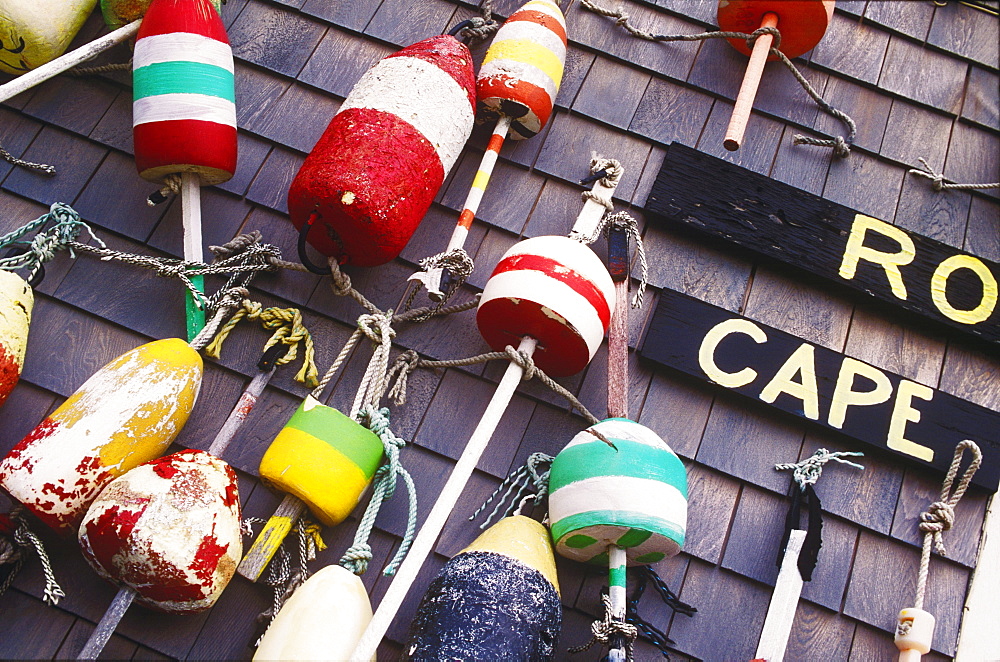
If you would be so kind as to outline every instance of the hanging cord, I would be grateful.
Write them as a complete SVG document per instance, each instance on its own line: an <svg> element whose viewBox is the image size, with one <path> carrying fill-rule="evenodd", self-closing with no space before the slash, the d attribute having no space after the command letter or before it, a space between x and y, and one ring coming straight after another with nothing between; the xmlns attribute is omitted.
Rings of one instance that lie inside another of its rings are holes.
<svg viewBox="0 0 1000 662"><path fill-rule="evenodd" d="M922 164L922 168L915 168L908 170L908 173L926 178L932 181L932 190L939 191L953 189L964 190L1000 188L1000 182L984 184L964 184L947 181L942 173L936 172L923 157L918 157L918 161Z"/></svg>
<svg viewBox="0 0 1000 662"><path fill-rule="evenodd" d="M106 246L93 232L92 228L80 218L79 214L71 207L64 203L57 202L52 204L49 211L38 218L0 237L0 251L19 246L24 247L20 254L0 258L0 269L12 271L23 268L29 268L27 282L37 284L44 272L43 265L52 259L59 250L69 250L71 257L75 257L74 248L79 245L76 239L84 230L102 249ZM38 231L29 243L23 239L27 234ZM51 221L55 224L45 230L41 229Z"/></svg>
<svg viewBox="0 0 1000 662"><path fill-rule="evenodd" d="M462 367L484 363L494 360L507 360L518 364L523 370L522 381L528 381L536 376L546 386L569 402L572 410L577 410L592 425L600 422L573 394L538 368L530 356L509 345L501 352L491 352L463 359L445 360L433 360L421 359L414 361L409 357L401 362L397 358L398 368L394 367L394 374L398 375L396 384L390 392L400 394L405 399L405 380L408 373L417 367L434 368ZM595 436L604 439L598 432ZM399 387L402 381L404 387Z"/></svg>
<svg viewBox="0 0 1000 662"><path fill-rule="evenodd" d="M47 164L28 161L14 156L0 144L0 157L14 166L36 171L49 176L53 176L57 173L54 166Z"/></svg>
<svg viewBox="0 0 1000 662"><path fill-rule="evenodd" d="M182 179L181 174L170 174L164 177L162 187L148 196L146 201L148 206L153 207L158 205L169 199L170 195L180 195L182 184Z"/></svg>
<svg viewBox="0 0 1000 662"><path fill-rule="evenodd" d="M612 613L610 597L604 592L601 597L604 608L604 619L592 622L591 627L592 638L585 644L567 649L569 653L577 653L584 652L590 648L596 643L608 644L612 637L621 637L625 641L626 660L633 660L632 644L638 635L638 629L633 623L616 620Z"/></svg>
<svg viewBox="0 0 1000 662"><path fill-rule="evenodd" d="M607 215L600 221L592 237L578 239L587 245L592 244L602 233L608 235L613 228L624 230L629 238L635 242L637 255L639 260L641 273L639 285L631 303L632 308L637 309L642 307L648 276L648 264L637 220L624 210L613 214Z"/></svg>
<svg viewBox="0 0 1000 662"><path fill-rule="evenodd" d="M636 586L626 605L626 622L631 623L638 629L639 635L649 641L659 649L665 658L669 658L669 646L675 642L651 623L640 616L638 612L638 605L645 592L647 584L651 583L663 602L675 613L679 613L689 617L697 613L697 609L693 606L683 602L667 585L651 566L646 565L639 568L636 574L637 579Z"/></svg>
<svg viewBox="0 0 1000 662"><path fill-rule="evenodd" d="M821 502L815 491L814 486L822 474L824 465L831 460L859 469L864 470L864 466L842 458L847 457L864 457L862 452L832 452L820 447L809 457L797 463L787 463L775 465L775 471L793 470L792 500L785 518L785 524L775 563L780 569L784 560L784 553L793 530L802 530L801 521L801 512L804 504L807 510L807 520L806 533L797 562L798 571L803 581L810 581L818 561L818 555L822 545L822 530L823 526Z"/></svg>
<svg viewBox="0 0 1000 662"><path fill-rule="evenodd" d="M449 33L465 41L483 41L495 34L501 25L492 17L493 11L493 0L484 0L481 6L481 16L470 19L455 26Z"/></svg>
<svg viewBox="0 0 1000 662"><path fill-rule="evenodd" d="M422 259L418 263L423 273L418 273L410 277L411 280L420 280L427 286L428 272L435 270L441 270L448 275L448 279L442 279L443 291L439 292L440 298L437 308L444 307L451 298L467 280L474 270L474 261L462 247L456 248ZM413 288L402 309L408 311L420 288Z"/></svg>
<svg viewBox="0 0 1000 662"><path fill-rule="evenodd" d="M931 504L926 511L921 514L919 528L924 534L923 538L914 608L922 610L926 592L932 543L938 554L946 557L946 549L943 543L943 533L952 527L955 517L954 509L964 494L982 461L982 454L978 445L970 440L964 440L957 445L950 467L943 482L939 500ZM952 486L958 472L962 457L967 448L973 457L952 493ZM909 631L912 621L901 621L897 627L898 635L904 635Z"/></svg>
<svg viewBox="0 0 1000 662"><path fill-rule="evenodd" d="M591 176L581 180L581 184L585 184L600 180L601 185L612 191L616 188L624 172L624 168L618 160L606 158L593 152L590 166ZM581 196L585 201L590 200L602 205L609 212L613 211L613 203L607 191L589 189L582 192ZM600 233L599 229L589 241L578 237L571 237L589 244L596 240Z"/></svg>
<svg viewBox="0 0 1000 662"><path fill-rule="evenodd" d="M30 529L26 520L23 516L23 509L18 505L7 516L0 516L0 532L10 536L10 540L0 537L0 565L7 564L13 565L0 586L0 597L4 594L11 585L24 563L25 550L33 549L41 562L45 583L43 602L54 607L66 595L55 578L51 564L42 542Z"/></svg>
<svg viewBox="0 0 1000 662"><path fill-rule="evenodd" d="M296 589L304 583L310 575L307 564L315 559L317 551L325 550L326 546L320 535L321 528L318 524L311 522L305 517L300 517L295 526L298 542L298 567L292 572L291 557L284 544L278 549L277 556L271 564L265 584L273 589L273 598L271 607L258 615L256 619L262 630L260 636L255 643L257 647L283 605ZM241 524L242 533L247 536L253 536L251 524L266 522L260 518L247 518Z"/></svg>
<svg viewBox="0 0 1000 662"><path fill-rule="evenodd" d="M382 442L386 460L375 473L372 497L359 524L353 543L340 560L341 565L358 576L365 572L372 558L371 548L368 541L382 503L393 497L399 478L402 478L407 490L409 507L406 530L396 554L382 572L386 576L393 575L409 550L416 530L417 512L417 497L414 483L410 474L400 463L399 452L406 442L393 434L389 428L389 412L387 408L378 409L368 404L359 413L359 421L375 433Z"/></svg>
<svg viewBox="0 0 1000 662"><path fill-rule="evenodd" d="M318 374L315 362L314 344L310 333L303 323L300 310L296 308L263 307L260 303L244 299L235 313L219 331L212 342L205 347L205 355L214 358L219 359L223 343L241 319L259 320L264 328L275 330L263 349L264 353L279 342L287 348L282 357L275 362L276 366L284 365L294 360L297 356L300 343L304 346L302 367L294 378L308 387L316 387Z"/></svg>
<svg viewBox="0 0 1000 662"><path fill-rule="evenodd" d="M71 76L80 77L114 72L127 71L131 72L133 67L133 60L131 57L127 62L119 63L112 63L89 67L85 67L77 66L63 73Z"/></svg>
<svg viewBox="0 0 1000 662"><path fill-rule="evenodd" d="M484 530L492 523L494 518L505 504L501 518L509 516L517 509L518 513L530 499L535 507L542 502L548 493L549 470L540 471L540 465L545 464L550 465L554 458L544 453L537 452L530 455L526 463L512 471L508 475L485 501L467 520L472 521L503 491L493 510L479 528Z"/></svg>
<svg viewBox="0 0 1000 662"><path fill-rule="evenodd" d="M779 50L781 38L778 28L762 27L751 33L716 31L694 34L670 35L648 33L637 28L630 23L628 14L621 10L612 10L601 7L591 0L581 0L582 6L597 14L616 19L616 24L638 38L654 42L698 41L717 38L730 39L745 39L750 50L758 37L764 34L774 35L774 42L770 50L788 69L803 88L822 110L844 123L848 129L847 137L837 136L832 139L817 139L798 134L793 137L793 144L798 145L802 144L832 147L835 155L843 158L848 156L857 132L856 125L850 116L830 105L812 86L803 76L787 56Z"/></svg>

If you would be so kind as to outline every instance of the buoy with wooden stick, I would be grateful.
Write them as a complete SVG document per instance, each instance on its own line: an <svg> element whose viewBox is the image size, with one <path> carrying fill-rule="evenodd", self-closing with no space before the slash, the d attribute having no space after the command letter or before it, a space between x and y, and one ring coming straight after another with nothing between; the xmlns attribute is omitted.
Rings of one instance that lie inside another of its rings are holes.
<svg viewBox="0 0 1000 662"><path fill-rule="evenodd" d="M498 118L458 220L445 252L462 249L508 133L514 141L529 138L540 132L551 115L562 78L567 47L565 19L558 5L551 0L530 0L510 16L497 33L484 58L476 83L478 101L486 112ZM443 299L442 285L443 267L433 267L414 274L409 279L423 282L431 298Z"/></svg>
<svg viewBox="0 0 1000 662"><path fill-rule="evenodd" d="M94 9L97 0L0 0L0 72L16 75L20 75L47 63L62 55Z"/></svg>
<svg viewBox="0 0 1000 662"><path fill-rule="evenodd" d="M547 530L541 523L522 515L515 515L499 521L448 562L431 584L421 600L403 652L403 660L550 660L554 656L562 619L562 612L554 554Z"/></svg>
<svg viewBox="0 0 1000 662"><path fill-rule="evenodd" d="M223 183L232 177L236 169L237 141L233 58L225 28L218 13L209 0L152 0L137 36L133 61L133 129L136 163L140 176L155 183L179 180L184 230L184 260L202 262L200 186ZM187 338L193 339L205 324L205 313L189 293L186 297ZM197 276L195 286L204 290L203 277Z"/></svg>
<svg viewBox="0 0 1000 662"><path fill-rule="evenodd" d="M181 430L195 404L200 388L203 368L201 356L181 339L167 339L150 342L127 352L100 369L15 446L0 463L0 486L49 526L63 533L73 532L95 498L109 482L133 468L162 454Z"/></svg>
<svg viewBox="0 0 1000 662"><path fill-rule="evenodd" d="M316 250L342 264L373 267L391 261L401 252L422 219L472 131L475 107L475 87L471 53L466 46L448 34L423 40L377 62L355 85L294 178L288 193L289 218Z"/></svg>
<svg viewBox="0 0 1000 662"><path fill-rule="evenodd" d="M773 33L760 34L754 42L752 50L743 39L729 39L732 46L750 58L735 104L724 141L724 147L732 152L740 148L766 61L776 59L776 55L770 54L772 44L789 58L794 58L811 50L822 38L832 18L835 0L720 0L716 17L721 30L751 34L760 29L777 29L780 33L780 43L776 43Z"/></svg>
<svg viewBox="0 0 1000 662"><path fill-rule="evenodd" d="M482 417L416 537L409 553L396 574L351 659L364 661L370 658L390 625L494 432L530 361L551 375L566 376L582 370L597 351L607 329L614 300L614 285L605 267L590 248L568 237L543 236L525 240L514 245L500 260L483 292L477 313L477 325L489 345L499 351L517 341L518 360L510 363ZM602 206L588 198L581 215L589 213L591 206Z"/></svg>

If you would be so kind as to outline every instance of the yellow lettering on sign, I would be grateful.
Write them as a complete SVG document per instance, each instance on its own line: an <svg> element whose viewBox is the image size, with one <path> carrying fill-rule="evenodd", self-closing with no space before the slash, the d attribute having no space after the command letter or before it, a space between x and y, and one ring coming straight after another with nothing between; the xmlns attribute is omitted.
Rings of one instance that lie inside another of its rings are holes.
<svg viewBox="0 0 1000 662"><path fill-rule="evenodd" d="M762 401L773 404L779 394L785 393L803 401L803 412L806 417L813 420L819 420L819 411L818 390L815 367L815 348L807 343L803 343L800 347L793 352L762 391L759 397ZM792 379L797 375L801 375L800 382Z"/></svg>
<svg viewBox="0 0 1000 662"><path fill-rule="evenodd" d="M940 312L950 319L963 324L975 324L987 320L994 311L998 298L998 283L991 271L981 260L969 255L954 255L944 260L939 264L931 278L931 299ZM968 310L955 309L948 301L946 295L948 280L951 274L958 269L967 269L973 272L982 282L983 295L981 301L975 308Z"/></svg>
<svg viewBox="0 0 1000 662"><path fill-rule="evenodd" d="M861 406L878 404L888 401L892 394L893 389L891 383L886 375L876 368L850 357L845 357L839 372L832 400L828 421L831 426L841 430L845 422L847 407L852 406ZM874 382L875 388L870 391L857 391L853 389L855 378L858 374Z"/></svg>
<svg viewBox="0 0 1000 662"><path fill-rule="evenodd" d="M901 300L906 300L907 293L899 267L911 263L915 256L915 249L912 239L902 230L881 220L861 214L856 214L847 243L838 275L846 280L855 278L858 262L862 259L881 266L886 274L892 293ZM897 252L889 253L879 251L864 245L866 235L869 231L876 232L898 243L901 249Z"/></svg>
<svg viewBox="0 0 1000 662"><path fill-rule="evenodd" d="M889 448L902 452L928 462L933 462L934 451L927 447L904 438L907 422L919 422L922 414L911 406L913 397L928 401L933 398L933 390L927 386L907 380L902 380L898 389L889 428L887 443Z"/></svg>
<svg viewBox="0 0 1000 662"><path fill-rule="evenodd" d="M761 328L749 320L735 318L721 322L707 332L699 349L698 358L700 367L711 380L723 386L730 388L738 388L751 383L757 376L757 372L748 367L733 373L726 372L720 369L715 362L714 356L719 343L727 336L734 333L741 333L747 335L757 343L762 344L767 341L766 335Z"/></svg>

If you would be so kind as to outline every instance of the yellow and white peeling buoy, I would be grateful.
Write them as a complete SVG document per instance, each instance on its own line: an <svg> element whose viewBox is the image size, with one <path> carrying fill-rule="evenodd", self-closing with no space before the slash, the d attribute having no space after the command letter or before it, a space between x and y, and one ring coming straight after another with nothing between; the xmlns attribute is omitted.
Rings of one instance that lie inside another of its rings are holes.
<svg viewBox="0 0 1000 662"><path fill-rule="evenodd" d="M0 270L0 406L4 402L18 381L23 367L33 303L33 292L29 284L17 275L7 271Z"/></svg>
<svg viewBox="0 0 1000 662"><path fill-rule="evenodd" d="M63 54L94 8L98 0L0 0L0 71L11 74L18 75L47 63Z"/></svg>
<svg viewBox="0 0 1000 662"><path fill-rule="evenodd" d="M200 389L203 367L201 356L182 340L174 338L147 343L128 352L104 366L13 448L0 463L0 486L52 528L67 533L74 530L91 503L108 483L138 465L160 456L181 430L195 403Z"/></svg>

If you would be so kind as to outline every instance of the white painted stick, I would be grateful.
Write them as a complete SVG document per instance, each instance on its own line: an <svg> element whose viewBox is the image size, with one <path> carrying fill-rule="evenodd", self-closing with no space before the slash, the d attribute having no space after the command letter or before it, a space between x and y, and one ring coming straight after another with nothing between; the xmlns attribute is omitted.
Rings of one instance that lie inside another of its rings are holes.
<svg viewBox="0 0 1000 662"><path fill-rule="evenodd" d="M959 660L1000 660L1000 638L996 634L998 596L1000 596L1000 550L1000 498L995 494L988 504L976 565L965 604L955 658Z"/></svg>
<svg viewBox="0 0 1000 662"><path fill-rule="evenodd" d="M137 20L57 58L31 71L25 73L0 87L0 103L5 101L21 93L42 82L74 67L84 62L119 43L135 35L139 28L142 20Z"/></svg>
<svg viewBox="0 0 1000 662"><path fill-rule="evenodd" d="M793 528L790 535L766 617L755 657L770 662L782 662L802 589L803 581L798 566L798 560L807 531Z"/></svg>
<svg viewBox="0 0 1000 662"><path fill-rule="evenodd" d="M182 174L182 187L181 191L183 222L183 256L185 260L196 261L202 261L203 257L202 240L202 224L200 194L200 177L197 173L186 172Z"/></svg>
<svg viewBox="0 0 1000 662"><path fill-rule="evenodd" d="M523 370L518 364L511 362L508 367L484 414L425 521L357 646L351 659L355 662L367 662L373 658L380 642L390 626L424 562L431 552L447 520L500 421L523 375ZM538 342L531 337L523 337L517 350L532 355Z"/></svg>
<svg viewBox="0 0 1000 662"><path fill-rule="evenodd" d="M118 592L78 656L77 660L96 660L103 650L107 642L116 629L118 624L136 596L136 592L132 589L123 587Z"/></svg>
<svg viewBox="0 0 1000 662"><path fill-rule="evenodd" d="M578 241L589 240L593 237L599 223L608 210L601 204L587 197L583 207L579 213L569 237ZM610 199L616 188L617 181L613 187L604 186L602 178L597 180L591 190L600 197Z"/></svg>
<svg viewBox="0 0 1000 662"><path fill-rule="evenodd" d="M626 609L626 565L627 561L625 549L616 545L608 547L609 561L609 594L611 614L614 620L621 623L625 623ZM622 646L618 646L615 637L611 637L609 642L613 645L609 650L608 658L609 662L625 662L627 658L626 649Z"/></svg>

